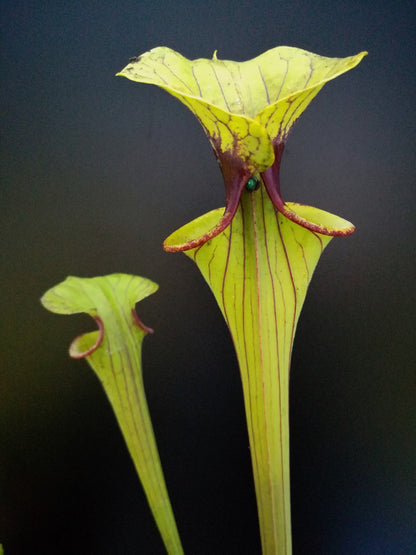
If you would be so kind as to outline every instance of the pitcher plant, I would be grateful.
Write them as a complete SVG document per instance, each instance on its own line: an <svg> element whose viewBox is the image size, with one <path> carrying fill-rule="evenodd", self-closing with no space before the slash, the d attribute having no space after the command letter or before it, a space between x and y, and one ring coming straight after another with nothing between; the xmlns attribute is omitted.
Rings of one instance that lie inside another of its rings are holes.
<svg viewBox="0 0 416 555"><path fill-rule="evenodd" d="M281 195L279 170L285 144L293 125L325 83L355 67L367 53L363 52L347 58L329 58L291 47L274 48L249 61L239 62L219 60L215 51L212 59L189 60L169 48L159 47L132 59L119 75L136 82L157 85L176 97L192 111L204 129L219 163L225 183L225 207L212 210L180 228L164 241L164 250L171 252L182 251L195 262L213 292L231 333L240 367L258 510L262 550L265 555L291 553L290 475L289 460L289 376L291 355L296 326L310 280L323 250L334 236L348 236L355 228L350 222L317 208L283 200Z"/></svg>
<svg viewBox="0 0 416 555"><path fill-rule="evenodd" d="M69 354L76 359L85 358L98 377L110 402L141 482L151 510L167 551L171 555L182 555L183 551L166 487L145 395L142 372L142 343L145 336L154 331L142 323L135 310L135 304L155 292L158 288L157 284L143 277L120 274L113 274L106 276L90 278L69 277L46 292L41 299L43 306L52 312L60 314L72 314L84 312L91 315L97 324L98 330L78 336L70 345Z"/></svg>

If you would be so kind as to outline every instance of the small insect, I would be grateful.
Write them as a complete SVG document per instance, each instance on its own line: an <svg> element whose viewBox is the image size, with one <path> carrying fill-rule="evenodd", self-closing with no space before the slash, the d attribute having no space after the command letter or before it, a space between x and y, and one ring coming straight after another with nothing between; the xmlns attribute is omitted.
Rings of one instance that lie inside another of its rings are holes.
<svg viewBox="0 0 416 555"><path fill-rule="evenodd" d="M129 63L134 63L139 61L140 57L138 56L133 56L135 57L130 57L129 59Z"/></svg>
<svg viewBox="0 0 416 555"><path fill-rule="evenodd" d="M251 177L247 182L245 187L247 191L253 192L259 188L260 182L256 177Z"/></svg>

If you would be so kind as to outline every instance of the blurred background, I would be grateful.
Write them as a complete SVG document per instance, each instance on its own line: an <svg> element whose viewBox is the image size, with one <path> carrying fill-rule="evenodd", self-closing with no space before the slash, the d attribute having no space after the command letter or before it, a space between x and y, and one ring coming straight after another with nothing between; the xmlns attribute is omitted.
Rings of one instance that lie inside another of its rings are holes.
<svg viewBox="0 0 416 555"><path fill-rule="evenodd" d="M358 228L352 237L332 240L318 265L298 326L291 373L291 449L293 542L295 554L406 554L415 553L415 358L414 341L415 287L415 68L416 4L412 1L206 1L1 1L1 97L2 103L1 240L0 537L7 554L157 555L165 553L128 454L101 386L84 360L71 360L66 351L73 337L95 327L88 316L61 317L47 312L38 303L42 293L69 275L90 277L118 271L147 276L160 284L160 291L139 305L139 317L156 332L145 340L143 358L145 385L167 482L186 553L196 555L260 554L257 517L238 368L229 334L211 293L193 263L182 254L165 254L161 245L166 236L191 219L224 204L224 186L211 148L195 118L176 100L161 90L114 77L130 57L164 44L190 58L211 57L216 48L220 59L247 60L276 45L297 46L326 56L345 57L366 49L370 53L356 68L326 85L292 131L282 163L283 198L320 207L351 220Z"/></svg>

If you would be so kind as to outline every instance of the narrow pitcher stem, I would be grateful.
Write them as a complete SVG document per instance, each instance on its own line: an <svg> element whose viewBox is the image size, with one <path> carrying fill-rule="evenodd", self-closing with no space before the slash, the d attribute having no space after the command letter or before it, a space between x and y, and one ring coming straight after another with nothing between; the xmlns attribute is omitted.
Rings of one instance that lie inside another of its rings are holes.
<svg viewBox="0 0 416 555"><path fill-rule="evenodd" d="M288 396L279 383L279 377L270 380L262 378L262 374L269 374L269 379L274 371L266 369L259 369L253 372L253 379L248 379L248 389L244 389L245 402L253 471L258 510L262 548L263 554L282 554L289 555L291 551L290 473L289 448ZM279 417L276 419L276 411L273 406L277 396L279 403ZM273 393L266 392L269 385L274 389Z"/></svg>
<svg viewBox="0 0 416 555"><path fill-rule="evenodd" d="M284 247L280 231L280 216L276 211L273 220L264 216L270 203L263 189L256 193L244 194L241 207L244 230L244 255L246 280L253 282L255 295L243 296L242 301L246 305L243 329L243 337L237 338L238 331L232 322L228 321L236 346L242 381L260 526L263 555L275 554L286 555L291 554L290 468L289 453L289 374L290 356L296 317L296 304L293 297L293 287L287 295L282 289L282 284L279 278L279 265L285 265L285 256L281 261L276 258L276 249ZM270 226L271 221L275 229Z"/></svg>
<svg viewBox="0 0 416 555"><path fill-rule="evenodd" d="M283 393L278 397L284 407L279 407L280 416L277 422L266 408L274 401L266 394L262 400L260 395L254 395L250 393L245 393L246 405L248 401L253 409L260 414L253 419L247 419L248 424L252 463L258 509L262 549L264 555L276 554L281 555L290 555L292 551L291 530L290 482L289 440L288 395ZM251 386L258 391L258 384ZM264 413L261 419L260 413Z"/></svg>
<svg viewBox="0 0 416 555"><path fill-rule="evenodd" d="M182 555L183 551L167 490L159 457L149 413L141 374L131 371L129 367L124 367L129 369L121 374L109 373L104 379L103 383L134 464L144 489L152 513L169 555ZM109 380L113 383L108 383L104 380Z"/></svg>

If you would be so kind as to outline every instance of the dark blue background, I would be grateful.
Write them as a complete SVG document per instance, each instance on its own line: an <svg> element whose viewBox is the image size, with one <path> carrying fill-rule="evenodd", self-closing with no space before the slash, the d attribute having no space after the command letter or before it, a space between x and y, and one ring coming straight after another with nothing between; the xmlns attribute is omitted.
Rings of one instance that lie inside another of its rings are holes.
<svg viewBox="0 0 416 555"><path fill-rule="evenodd" d="M414 1L222 1L192 2L28 1L1 2L2 58L1 62L2 130L1 239L2 272L0 420L1 448L0 538L8 555L74 553L97 555L163 554L163 548L109 406L97 381L85 362L69 360L66 349L73 337L92 326L87 316L59 317L44 311L38 300L43 292L69 275L92 276L119 271L143 275L160 283L160 291L139 306L140 318L156 330L144 345L145 384L166 477L186 552L193 555L252 555L260 552L257 520L240 382L232 344L215 301L196 268L185 256L164 253L160 245L168 234L197 215L224 204L223 182L208 142L194 117L165 92L114 76L131 57L161 44L174 48L189 58L210 57L216 48L220 58L246 60L276 45L298 46L323 55L344 57L366 49L370 53L357 68L325 86L294 129L285 152L282 170L284 199L312 204L350 219L358 228L352 237L332 241L318 266L297 330L291 376L291 451L294 554L409 554L415 550L415 415L414 296L415 220L415 61L416 11Z"/></svg>

